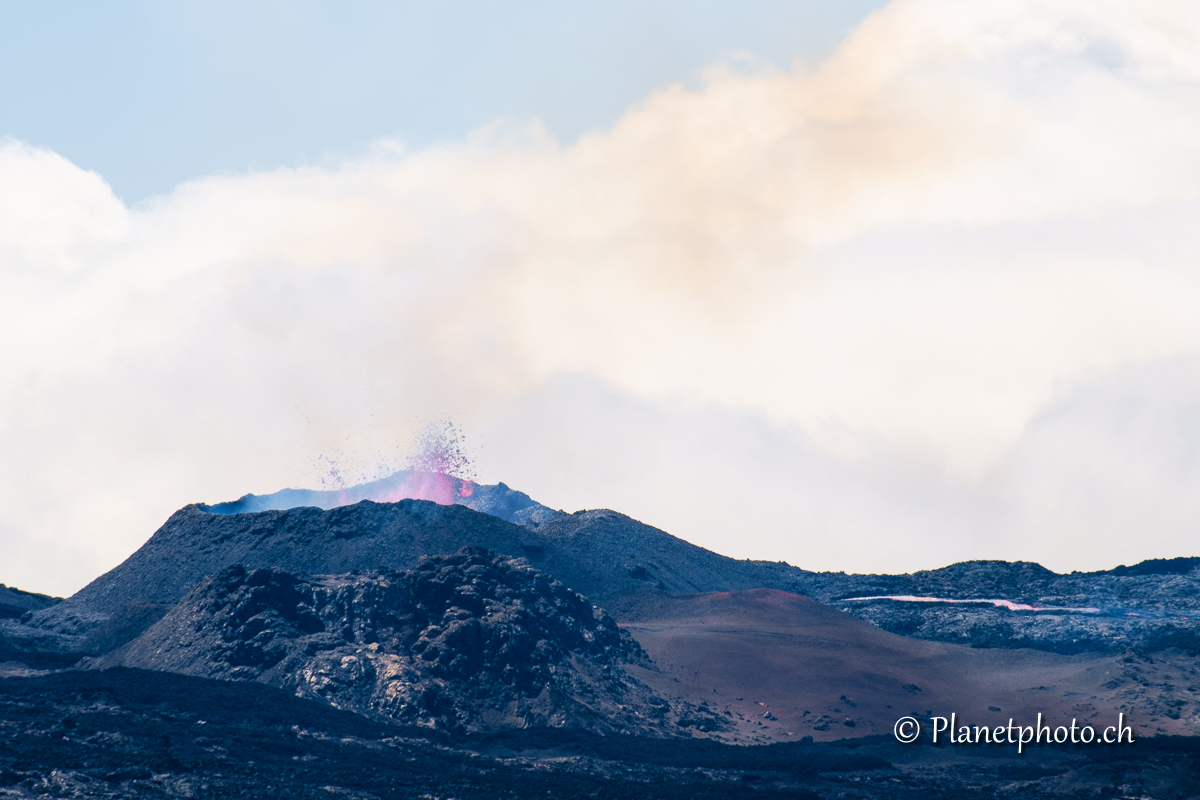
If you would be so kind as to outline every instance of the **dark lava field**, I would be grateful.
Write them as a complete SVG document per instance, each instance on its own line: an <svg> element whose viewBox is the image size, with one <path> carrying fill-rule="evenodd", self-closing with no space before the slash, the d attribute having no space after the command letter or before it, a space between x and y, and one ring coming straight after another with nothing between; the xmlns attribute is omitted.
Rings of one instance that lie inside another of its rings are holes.
<svg viewBox="0 0 1200 800"><path fill-rule="evenodd" d="M936 799L1120 797L1187 798L1200 794L1200 746L1194 738L1147 739L1127 748L1068 748L1026 753L955 749L924 744L902 746L886 737L744 747L700 739L656 739L541 728L454 737L426 730L389 725L259 685L118 668L98 673L67 671L41 677L0 680L0 797L129 798L859 798Z"/></svg>

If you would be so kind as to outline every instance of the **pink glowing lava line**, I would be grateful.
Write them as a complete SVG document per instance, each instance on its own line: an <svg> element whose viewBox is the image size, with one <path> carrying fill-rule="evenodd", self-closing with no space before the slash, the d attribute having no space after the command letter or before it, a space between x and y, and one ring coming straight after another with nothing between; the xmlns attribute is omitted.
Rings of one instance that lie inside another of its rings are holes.
<svg viewBox="0 0 1200 800"><path fill-rule="evenodd" d="M964 599L954 599L922 596L899 595L895 596L877 596L846 598L845 602L881 600L888 600L904 602L963 604L988 604L1013 611L1051 611L1081 613L1101 613L1102 609L1091 607L1074 608L1070 607L1043 607L1014 602L1009 600L988 598Z"/></svg>

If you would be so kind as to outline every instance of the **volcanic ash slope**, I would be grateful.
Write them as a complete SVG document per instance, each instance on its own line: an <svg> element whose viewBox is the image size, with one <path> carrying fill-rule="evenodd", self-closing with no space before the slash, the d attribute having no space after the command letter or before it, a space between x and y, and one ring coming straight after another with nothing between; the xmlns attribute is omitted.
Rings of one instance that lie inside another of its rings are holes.
<svg viewBox="0 0 1200 800"><path fill-rule="evenodd" d="M345 709L455 732L538 726L583 728L600 732L633 732L662 736L682 735L708 712L684 702L669 703L622 668L629 665L652 666L640 645L584 597L518 559L500 556L481 548L464 548L454 555L425 558L413 571L357 573L302 579L278 570L230 567L203 582L162 619L120 650L90 663L92 667L127 666L220 679L262 682ZM721 730L723 719L704 720L708 729Z"/></svg>

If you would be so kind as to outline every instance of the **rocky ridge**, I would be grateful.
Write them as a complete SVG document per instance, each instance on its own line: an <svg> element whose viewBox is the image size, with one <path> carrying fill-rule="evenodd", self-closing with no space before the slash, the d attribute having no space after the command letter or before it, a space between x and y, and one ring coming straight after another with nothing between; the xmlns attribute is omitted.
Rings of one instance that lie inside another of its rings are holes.
<svg viewBox="0 0 1200 800"><path fill-rule="evenodd" d="M623 619L647 599L667 595L771 588L811 597L893 632L912 637L985 647L1026 647L1063 653L1180 650L1200 653L1200 570L1194 557L1150 562L1097 573L1056 574L1034 563L979 561L905 575L863 575L809 572L782 562L742 561L724 557L613 511L553 512L518 524L462 506L405 499L396 503L363 502L324 510L308 507L257 512L213 513L214 507L195 505L177 511L145 545L124 562L61 604L33 611L10 637L61 638L39 646L67 651L99 653L126 642L208 576L232 564L279 568L296 575L412 568L425 553L450 553L465 545L483 546L509 556L522 557ZM994 598L1051 608L1025 612L986 605L953 605L853 599L907 594L954 599ZM546 508L501 484L490 488L509 516ZM1054 610L1060 608L1098 608L1096 614Z"/></svg>
<svg viewBox="0 0 1200 800"><path fill-rule="evenodd" d="M64 648L64 638L51 631L40 630L21 623L20 619L34 611L49 608L61 602L59 598L23 591L0 584L0 675L11 673L20 674L26 670L28 662L34 662L39 666L51 665L64 666L73 659L69 656L57 656L58 652ZM66 650L79 649L68 646Z"/></svg>
<svg viewBox="0 0 1200 800"><path fill-rule="evenodd" d="M19 618L28 612L57 604L62 599L24 591L0 584L0 619L6 619Z"/></svg>
<svg viewBox="0 0 1200 800"><path fill-rule="evenodd" d="M1174 649L1193 654L1200 653L1200 558L1181 558L1148 562L1101 572L1058 574L1033 563L984 561L964 562L941 569L894 576L850 576L814 582L822 585L813 597L894 633L917 638L983 647L1028 648L1064 654L1137 652L1150 653ZM953 599L998 600L1035 607L1010 609L986 601L967 605L886 600L853 601L854 597L911 596Z"/></svg>
<svg viewBox="0 0 1200 800"><path fill-rule="evenodd" d="M625 665L653 666L638 644L590 601L523 561L471 546L449 556L425 557L410 571L384 570L303 579L277 569L226 568L189 593L176 607L137 638L111 654L88 663L93 668L123 666L229 680L261 682L346 709L407 724L455 732L543 726L675 736L700 723L719 730L723 721L689 704L671 703L623 671Z"/></svg>

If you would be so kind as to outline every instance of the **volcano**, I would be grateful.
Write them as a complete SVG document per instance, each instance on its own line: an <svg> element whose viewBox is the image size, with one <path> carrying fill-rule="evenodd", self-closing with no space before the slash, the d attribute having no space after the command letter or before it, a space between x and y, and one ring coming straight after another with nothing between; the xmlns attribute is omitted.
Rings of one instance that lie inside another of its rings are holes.
<svg viewBox="0 0 1200 800"><path fill-rule="evenodd" d="M420 737L473 759L531 757L554 776L598 770L621 786L686 764L710 770L723 763L751 784L753 764L769 764L776 784L811 800L810 786L838 795L872 797L846 782L885 780L905 763L911 788L940 768L938 786L968 790L939 750L886 750L895 718L953 712L977 726L1045 718L1100 723L1124 713L1140 737L1179 737L1188 744L1200 734L1200 699L1195 660L1200 650L1200 562L1190 558L1162 560L1095 573L1057 574L1031 563L970 562L908 575L817 574L780 562L734 560L610 510L556 511L501 483L493 486L409 474L335 493L293 490L180 509L131 557L66 600L0 588L0 708L21 722L22 740L43 742L41 753L72 753L73 730L92 731L78 743L85 754L109 739L77 720L80 708L99 720L147 686L183 687L222 703L235 696L260 705L265 692L280 693L269 718L324 719L303 702L352 715L360 729L391 740ZM129 779L108 760L102 773L63 771L62 764L0 740L0 785L76 796L159 797L140 783L164 773L183 786L173 752L181 723L164 695L129 712L146 731L171 730L170 742L123 750L155 763ZM1023 774L1023 797L1050 797L1097 787L1094 760L1047 754L1014 766L970 767L995 787ZM718 747L817 748L794 753L854 776L834 786L795 765L784 780L778 755L733 756ZM200 735L208 755L225 753L239 734L226 727L219 743ZM1163 774L1178 775L1189 744L1162 757ZM85 785L107 775L121 787L105 794ZM871 756L818 749L841 741ZM437 498L386 499L390 492L435 494ZM304 791L285 769L271 780ZM354 740L353 759L380 745ZM23 697L40 692L36 714ZM62 734L42 741L47 724ZM673 751L664 742L691 743Z"/></svg>

